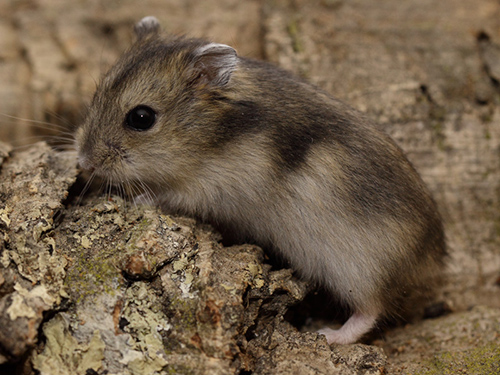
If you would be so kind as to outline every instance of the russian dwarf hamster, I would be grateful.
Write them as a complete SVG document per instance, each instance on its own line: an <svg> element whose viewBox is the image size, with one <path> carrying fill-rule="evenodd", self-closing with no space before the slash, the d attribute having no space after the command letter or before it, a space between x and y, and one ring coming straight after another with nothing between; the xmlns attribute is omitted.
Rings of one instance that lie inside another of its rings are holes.
<svg viewBox="0 0 500 375"><path fill-rule="evenodd" d="M354 343L374 327L380 318L398 314L404 296L425 284L428 276L438 274L446 252L442 223L436 205L420 177L397 145L359 112L303 80L268 63L238 56L235 50L227 45L169 35L161 31L158 21L153 17L146 17L135 26L137 40L109 71L98 86L85 119L77 131L76 140L80 165L116 184L125 184L153 192L169 212L194 216L223 227L229 227L242 238L250 238L260 245L273 249L305 278L328 289L353 314L341 328L320 330L330 343Z"/></svg>

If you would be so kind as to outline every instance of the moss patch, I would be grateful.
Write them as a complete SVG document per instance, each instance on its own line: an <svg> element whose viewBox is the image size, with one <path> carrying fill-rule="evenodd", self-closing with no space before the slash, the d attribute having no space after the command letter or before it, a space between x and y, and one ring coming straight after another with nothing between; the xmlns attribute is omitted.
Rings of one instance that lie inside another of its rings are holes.
<svg viewBox="0 0 500 375"><path fill-rule="evenodd" d="M425 366L427 369L416 374L421 375L453 375L457 374L480 375L496 375L500 374L500 345L497 343L491 343L487 345L476 349L457 352L445 352L434 356L433 360L429 361Z"/></svg>

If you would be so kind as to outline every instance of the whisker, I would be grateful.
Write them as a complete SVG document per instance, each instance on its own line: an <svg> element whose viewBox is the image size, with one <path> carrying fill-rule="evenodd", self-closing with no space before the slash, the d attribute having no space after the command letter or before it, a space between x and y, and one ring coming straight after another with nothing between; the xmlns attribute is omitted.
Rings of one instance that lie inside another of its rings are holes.
<svg viewBox="0 0 500 375"><path fill-rule="evenodd" d="M57 141L69 142L74 143L74 137L72 133L64 134L60 133L59 135L48 136L44 137L48 140Z"/></svg>
<svg viewBox="0 0 500 375"><path fill-rule="evenodd" d="M152 203L154 202L153 195L154 197L154 193L153 192L142 180L138 179L136 182L136 183L139 187L139 188L142 192L142 194L145 194L148 200Z"/></svg>
<svg viewBox="0 0 500 375"><path fill-rule="evenodd" d="M119 198L119 191L120 185L117 186L111 179L108 179L108 199L109 201L113 201L113 196L117 194ZM117 187L117 188L114 187L118 186Z"/></svg>
<svg viewBox="0 0 500 375"><path fill-rule="evenodd" d="M59 121L65 125L63 126L70 127L68 128L73 129L77 126L72 122L70 121L65 117L61 115L54 111L46 109L46 113L47 113L51 116L52 116Z"/></svg>
<svg viewBox="0 0 500 375"><path fill-rule="evenodd" d="M104 195L105 199L107 199L106 193L107 194L108 179L104 179L106 180L101 180L100 185L98 189L99 193Z"/></svg>
<svg viewBox="0 0 500 375"><path fill-rule="evenodd" d="M80 206L83 200L83 198L87 192L90 187L96 176L95 172L93 172L87 180L84 186L84 187L80 193L76 203L77 206Z"/></svg>
<svg viewBox="0 0 500 375"><path fill-rule="evenodd" d="M58 154L65 156L70 155L74 155L76 159L77 157L77 153L75 148L66 148L68 149L64 149L58 150Z"/></svg>
<svg viewBox="0 0 500 375"><path fill-rule="evenodd" d="M139 205L140 207L143 199L143 194L142 190L138 185L136 180L129 180L128 183L129 188L133 196L132 200L136 213L139 214Z"/></svg>
<svg viewBox="0 0 500 375"><path fill-rule="evenodd" d="M37 127L46 130L53 130L54 128L58 128L58 129L67 131L68 129L66 126L39 120L28 119L5 114L0 112L0 116L6 117L14 120L26 122L30 124L30 126ZM15 124L15 121L11 123Z"/></svg>
<svg viewBox="0 0 500 375"><path fill-rule="evenodd" d="M52 138L55 139L60 138L64 140L68 140L69 141L74 140L75 136L73 132L67 130L59 129L53 129L45 128L38 126L30 126L29 126L33 131L28 133L29 136L18 137L18 142L21 141L32 138L37 138L40 140L44 140ZM17 124L12 123L11 126L17 126ZM40 128L43 132L38 131ZM5 122L1 122L1 124L5 124Z"/></svg>
<svg viewBox="0 0 500 375"><path fill-rule="evenodd" d="M106 192L105 196L107 201L110 201L111 199L112 193L111 188L112 190L112 185L110 180L108 177L106 180Z"/></svg>
<svg viewBox="0 0 500 375"><path fill-rule="evenodd" d="M29 136L17 137L10 141L15 150L23 149L29 145L33 144L40 141L45 141L52 147L55 149L67 147L65 145L74 143L74 132L66 126L61 125L44 121L35 120L17 117L0 112L0 116L11 120L9 121L2 121L2 123L18 126L18 121L22 121L28 124L29 128L33 130ZM35 131L38 129L43 130L46 134Z"/></svg>
<svg viewBox="0 0 500 375"><path fill-rule="evenodd" d="M27 137L23 137L23 138L13 142L10 142L16 144L17 142L19 146L25 146L18 143L26 141L33 141L29 144L37 143L35 142L42 141L46 141L51 140L65 142L70 143L74 143L74 137L73 137L69 135L65 136L47 135L34 135Z"/></svg>
<svg viewBox="0 0 500 375"><path fill-rule="evenodd" d="M42 135L34 135L15 140L10 140L9 142L13 147L14 150L22 150L33 145L34 144L41 141L44 141L49 144L52 148L56 149L65 148L71 145L74 149L74 137L69 134L65 135L63 134L58 136Z"/></svg>
<svg viewBox="0 0 500 375"><path fill-rule="evenodd" d="M127 209L126 201L127 203L126 192L126 186L125 186L127 182L125 180L125 184L124 182L120 182L117 186L117 191L118 195L122 200L124 204L125 214Z"/></svg>
<svg viewBox="0 0 500 375"><path fill-rule="evenodd" d="M77 150L74 144L61 144L53 147L56 150L60 153L72 153L70 152L76 153L77 151Z"/></svg>
<svg viewBox="0 0 500 375"><path fill-rule="evenodd" d="M157 197L154 191L143 181L139 179L138 178L137 182L146 196L150 204L154 206L157 202Z"/></svg>
<svg viewBox="0 0 500 375"><path fill-rule="evenodd" d="M127 187L128 190L130 195L132 196L131 200L135 209L136 213L139 213L139 209L137 203L137 199L135 199L136 194L136 192L137 194L135 185L133 181L126 181Z"/></svg>

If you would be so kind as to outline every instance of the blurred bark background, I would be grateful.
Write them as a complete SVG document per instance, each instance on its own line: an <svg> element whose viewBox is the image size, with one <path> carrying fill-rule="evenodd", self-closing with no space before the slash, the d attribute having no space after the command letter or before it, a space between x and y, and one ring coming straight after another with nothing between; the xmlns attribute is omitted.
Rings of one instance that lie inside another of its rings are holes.
<svg viewBox="0 0 500 375"><path fill-rule="evenodd" d="M489 322L480 325L498 333L500 300L500 3L496 0L386 0L374 2L369 0L307 0L241 1L144 0L140 2L128 0L3 0L0 4L0 139L16 147L31 143L46 135L68 137L67 132L79 123L100 77L133 40L132 25L143 16L155 15L168 32L204 37L234 46L239 54L271 61L304 77L372 117L390 134L405 151L431 189L445 220L450 256L447 272L448 281L440 295L458 315L477 305L470 313ZM379 342L389 356L388 368L395 373L425 357L444 362L436 353L443 349L412 343L410 338L389 333L385 342ZM456 350L474 355L471 351L477 343ZM500 340L498 334L480 343ZM445 349L453 351L452 343ZM471 316L459 316L473 321Z"/></svg>

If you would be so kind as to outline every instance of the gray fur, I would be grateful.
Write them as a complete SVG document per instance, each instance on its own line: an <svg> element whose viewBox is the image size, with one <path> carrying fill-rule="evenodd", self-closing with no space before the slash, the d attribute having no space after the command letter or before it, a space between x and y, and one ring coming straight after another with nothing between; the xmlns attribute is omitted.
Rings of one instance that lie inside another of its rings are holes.
<svg viewBox="0 0 500 375"><path fill-rule="evenodd" d="M172 212L191 215L235 231L242 238L250 238L277 251L304 277L327 288L346 306L352 310L354 316L338 331L325 331L329 342L347 343L356 341L373 326L380 317L399 314L407 296L426 288L430 277L438 275L446 252L442 223L435 204L423 182L396 144L360 113L289 73L265 63L238 57L231 47L199 40L173 37L157 32L155 23L142 21L136 29L140 38L108 73L98 88L85 121L78 130L76 137L81 165L117 183L140 181L154 191L165 208ZM157 111L157 124L150 129L139 133L123 126L125 114L137 105L146 105Z"/></svg>

